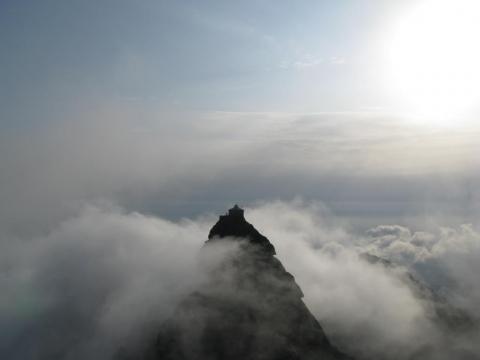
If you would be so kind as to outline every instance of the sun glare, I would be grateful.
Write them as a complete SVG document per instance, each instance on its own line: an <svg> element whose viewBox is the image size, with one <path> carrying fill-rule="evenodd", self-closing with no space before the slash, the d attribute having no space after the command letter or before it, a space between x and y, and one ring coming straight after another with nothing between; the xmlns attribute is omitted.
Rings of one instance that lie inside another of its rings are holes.
<svg viewBox="0 0 480 360"><path fill-rule="evenodd" d="M412 110L423 118L437 124L454 123L480 99L480 0L423 0L400 19L394 28L393 35L389 40L388 65L389 81L393 86L396 96Z"/></svg>

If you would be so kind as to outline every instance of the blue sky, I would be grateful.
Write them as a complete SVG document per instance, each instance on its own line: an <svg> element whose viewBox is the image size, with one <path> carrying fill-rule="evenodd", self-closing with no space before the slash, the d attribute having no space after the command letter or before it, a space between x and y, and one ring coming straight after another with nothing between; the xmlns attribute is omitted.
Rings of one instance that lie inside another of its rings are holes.
<svg viewBox="0 0 480 360"><path fill-rule="evenodd" d="M256 111L323 111L358 110L367 107L386 106L374 71L379 49L371 46L397 5L390 1L316 1L251 1L233 2L207 1L202 3L191 1L69 1L3 1L0 8L1 30L0 35L0 74L2 79L1 116L3 125L18 125L47 121L80 102L121 101L155 102L156 106L201 110Z"/></svg>

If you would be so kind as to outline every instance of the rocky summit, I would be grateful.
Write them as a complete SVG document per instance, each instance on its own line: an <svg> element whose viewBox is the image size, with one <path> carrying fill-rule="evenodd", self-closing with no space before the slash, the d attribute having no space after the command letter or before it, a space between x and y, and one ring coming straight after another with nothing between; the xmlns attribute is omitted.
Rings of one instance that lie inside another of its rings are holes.
<svg viewBox="0 0 480 360"><path fill-rule="evenodd" d="M155 344L144 358L170 360L247 360L274 360L349 359L331 344L319 323L308 309L302 300L303 295L293 276L287 271L275 256L275 250L270 241L245 220L243 210L236 205L214 225L202 250L207 252L218 245L227 244L235 249L229 252L208 272L208 280L201 287L185 298L176 310L174 315L159 331Z"/></svg>

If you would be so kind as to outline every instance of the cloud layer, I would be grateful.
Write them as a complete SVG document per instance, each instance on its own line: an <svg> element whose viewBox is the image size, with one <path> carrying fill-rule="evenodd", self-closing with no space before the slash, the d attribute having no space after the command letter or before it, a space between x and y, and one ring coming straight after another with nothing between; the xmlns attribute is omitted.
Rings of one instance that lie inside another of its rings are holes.
<svg viewBox="0 0 480 360"><path fill-rule="evenodd" d="M407 268L457 306L476 314L480 296L476 272L479 253L477 225L451 226L477 218L478 200L475 134L431 132L413 128L404 122L380 113L338 113L304 114L200 112L167 114L155 108L129 104L111 104L80 111L68 121L52 122L32 134L29 130L7 132L0 134L0 233L1 283L4 295L1 301L0 349L7 359L25 359L36 354L73 359L109 354L119 343L140 341L141 335L166 318L176 302L202 278L194 258L216 217L207 214L222 212L236 201L248 206L248 219L272 240L284 265L295 275L305 294L305 300L333 338L354 352L375 356L387 349L402 349L411 354L444 338L428 318L428 310L395 275L361 261L356 254L368 251ZM273 201L291 199L298 194L312 203Z"/></svg>
<svg viewBox="0 0 480 360"><path fill-rule="evenodd" d="M432 304L429 298L419 298L405 280L406 270L416 276L428 286L435 287L439 276L448 277L451 281L442 283L442 294L455 304L469 310L473 314L477 314L479 301L477 291L479 284L475 274L476 267L472 259L479 259L479 234L470 226L466 225L457 230L439 228L440 237L424 232L412 232L407 228L396 225L383 225L372 229L362 236L352 234L320 205L307 205L303 202L285 203L278 202L263 205L251 211L251 219L270 239L275 239L279 258L294 275L305 293L305 301L324 326L328 334L350 353L367 358L403 359L418 356L435 359L463 358L468 359L478 352L473 337L478 339L478 332L458 333L441 329L432 315ZM379 264L375 265L362 260L358 255L366 252L379 255L393 262L397 267L390 269Z"/></svg>
<svg viewBox="0 0 480 360"><path fill-rule="evenodd" d="M179 299L199 278L196 268L196 255L208 229L203 221L175 223L134 213L125 214L115 209L101 209L88 207L77 216L66 220L46 236L14 243L2 247L2 295L0 339L3 358L14 359L52 358L73 359L106 359L119 344L134 344L147 331L170 315Z"/></svg>
<svg viewBox="0 0 480 360"><path fill-rule="evenodd" d="M80 213L64 221L46 235L2 245L2 290L0 344L3 357L11 359L52 358L79 359L83 358L104 359L121 345L138 343L171 314L176 303L203 280L198 267L197 256L210 227L216 219L212 216L174 222L156 217L126 212L118 208L86 206ZM437 239L397 226L383 226L370 230L366 236L355 236L322 206L297 201L290 203L279 202L259 204L247 210L247 219L269 238L277 249L278 257L294 276L305 294L305 301L332 339L348 351L367 358L386 355L390 359L404 359L413 354L424 352L434 359L443 358L433 349L439 349L445 358L465 352L470 357L475 342L466 336L446 334L436 326L429 315L429 304L415 296L396 273L358 258L358 253L375 249L381 250L401 248L394 243L406 242L415 247L423 247L422 253L437 248L443 250L431 251L429 259L435 259L436 267L429 267L432 272L441 270L452 279L453 300L473 312L478 310L478 281L474 277L478 255L478 234L469 226L456 231L440 230L444 237ZM413 271L417 265L429 266L424 257L399 256L397 250L391 252ZM221 257L221 253L212 255L209 262Z"/></svg>
<svg viewBox="0 0 480 360"><path fill-rule="evenodd" d="M478 213L478 159L473 155L478 153L475 130L431 131L410 125L405 119L382 113L335 113L301 114L212 112L167 112L152 106L133 102L93 105L77 112L68 121L50 122L33 133L29 130L6 131L0 135L0 198L0 231L27 233L46 230L87 202L105 200L119 204L129 210L158 214L171 218L194 216L207 211L220 211L237 201L247 204L257 200L290 200L296 196L326 202L334 211L361 223L365 220L368 226L394 222L403 225L425 222L426 214L445 217L445 223L472 221Z"/></svg>

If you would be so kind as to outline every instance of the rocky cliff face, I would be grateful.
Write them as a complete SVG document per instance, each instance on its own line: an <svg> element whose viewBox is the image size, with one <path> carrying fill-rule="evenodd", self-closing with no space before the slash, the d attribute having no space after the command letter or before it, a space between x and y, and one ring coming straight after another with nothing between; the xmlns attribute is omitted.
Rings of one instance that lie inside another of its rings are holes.
<svg viewBox="0 0 480 360"><path fill-rule="evenodd" d="M162 328L154 345L146 358L152 359L191 360L236 360L255 359L270 360L349 359L330 343L321 326L302 301L303 294L293 277L274 256L275 250L270 241L245 220L242 209L235 206L227 215L223 215L210 231L209 238L204 247L204 251L226 242L235 244L235 251L229 253L213 268L209 271L207 282L199 289L186 298L178 307L172 319Z"/></svg>

